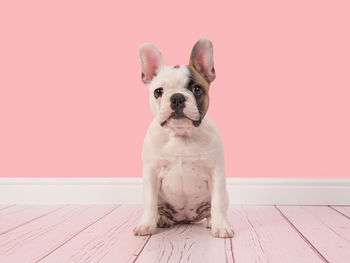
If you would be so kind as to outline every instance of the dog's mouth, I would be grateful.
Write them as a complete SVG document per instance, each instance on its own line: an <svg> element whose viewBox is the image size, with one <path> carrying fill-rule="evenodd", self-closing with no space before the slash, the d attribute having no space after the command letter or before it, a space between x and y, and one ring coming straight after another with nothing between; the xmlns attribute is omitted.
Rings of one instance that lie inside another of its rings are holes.
<svg viewBox="0 0 350 263"><path fill-rule="evenodd" d="M175 120L184 119L188 119L192 121L193 126L198 127L201 123L201 119L197 120L193 120L186 116L182 111L180 112L176 111L178 112L173 111L175 112L172 112L168 118L168 119L161 123L161 126L164 127L169 119L177 119Z"/></svg>

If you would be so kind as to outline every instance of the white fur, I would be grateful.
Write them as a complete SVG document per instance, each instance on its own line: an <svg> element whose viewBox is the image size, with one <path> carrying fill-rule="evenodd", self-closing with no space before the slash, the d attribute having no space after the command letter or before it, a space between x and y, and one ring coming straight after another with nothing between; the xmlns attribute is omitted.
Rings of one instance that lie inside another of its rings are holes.
<svg viewBox="0 0 350 263"><path fill-rule="evenodd" d="M186 106L184 110L184 114L191 120L198 120L200 116L196 105L196 101L191 91L187 90L185 87L189 80L190 72L186 66L181 66L178 68L170 67L166 67L161 70L148 86L150 93L150 100L152 112L156 116L157 120L161 123L168 119L172 111L170 107L170 96L176 93L181 93L185 96L186 100ZM161 98L156 99L153 95L155 89L160 88L161 86L164 90L164 93Z"/></svg>
<svg viewBox="0 0 350 263"><path fill-rule="evenodd" d="M177 220L190 220L194 215L194 208L204 202L211 202L211 215L207 219L207 227L211 227L214 237L232 237L233 233L227 220L226 214L228 207L228 198L226 190L226 183L223 144L220 135L212 121L205 115L200 126L196 127L192 124L192 120L198 120L200 116L196 105L196 101L191 91L186 89L190 73L187 67L181 66L177 68L171 67L163 67L151 81L145 85L149 87L151 109L155 116L145 136L142 155L144 187L143 196L143 214L139 223L134 230L135 235L143 235L154 234L158 219L164 220L158 214L158 202L168 202L174 204L174 208L180 212L176 214ZM169 97L175 93L182 93L186 98L184 112L188 119L168 119L171 113ZM153 94L155 89L163 86L164 92L161 98L156 99ZM167 124L163 127L159 125L167 119Z"/></svg>

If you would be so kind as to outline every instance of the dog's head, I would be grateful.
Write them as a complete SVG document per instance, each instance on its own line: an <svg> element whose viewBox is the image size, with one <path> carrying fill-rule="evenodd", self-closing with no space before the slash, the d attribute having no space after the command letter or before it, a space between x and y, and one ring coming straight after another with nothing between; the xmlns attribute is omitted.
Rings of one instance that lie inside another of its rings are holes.
<svg viewBox="0 0 350 263"><path fill-rule="evenodd" d="M198 127L207 112L209 104L209 85L215 78L215 73L213 59L213 47L211 41L207 39L200 39L194 46L192 50L189 64L187 66L179 65L169 67L165 65L162 55L155 45L147 43L140 46L140 55L142 67L142 80L150 90L150 102L152 111L161 126L178 128L185 127Z"/></svg>

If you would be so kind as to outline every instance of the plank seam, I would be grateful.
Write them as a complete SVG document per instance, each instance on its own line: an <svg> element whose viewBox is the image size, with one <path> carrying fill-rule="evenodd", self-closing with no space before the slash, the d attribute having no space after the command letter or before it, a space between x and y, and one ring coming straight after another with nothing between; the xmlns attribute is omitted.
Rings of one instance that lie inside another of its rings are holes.
<svg viewBox="0 0 350 263"><path fill-rule="evenodd" d="M59 245L51 251L34 262L35 263L36 263L41 261L51 254L56 251L78 235L82 232L84 231L93 225L97 222L110 214L122 205L118 205L116 206L105 214L82 229L80 230L72 236L67 240L66 240L61 244Z"/></svg>
<svg viewBox="0 0 350 263"><path fill-rule="evenodd" d="M2 235L12 231L20 227L30 223L36 220L46 216L59 210L69 205L64 205L58 208L41 215L31 219L23 223L9 229L0 233L0 235Z"/></svg>
<svg viewBox="0 0 350 263"><path fill-rule="evenodd" d="M342 212L331 206L327 206L332 209L338 213L342 215L348 219L350 220L350 217Z"/></svg>
<svg viewBox="0 0 350 263"><path fill-rule="evenodd" d="M275 204L274 206L275 208L280 214L289 224L299 235L304 241L324 262L329 263L329 262L320 252L303 234L301 232L288 218Z"/></svg>
<svg viewBox="0 0 350 263"><path fill-rule="evenodd" d="M11 205L9 205L2 208L0 208L0 212L2 210L4 210L11 207L16 206L13 204Z"/></svg>
<svg viewBox="0 0 350 263"><path fill-rule="evenodd" d="M132 262L133 263L135 263L138 258L142 252L148 242L152 236L153 235L149 235L149 236L143 245L141 249L137 254L136 257Z"/></svg>
<svg viewBox="0 0 350 263"><path fill-rule="evenodd" d="M231 250L231 254L233 262L234 263L235 263L235 260L233 251L233 247L232 238L230 238L230 244Z"/></svg>

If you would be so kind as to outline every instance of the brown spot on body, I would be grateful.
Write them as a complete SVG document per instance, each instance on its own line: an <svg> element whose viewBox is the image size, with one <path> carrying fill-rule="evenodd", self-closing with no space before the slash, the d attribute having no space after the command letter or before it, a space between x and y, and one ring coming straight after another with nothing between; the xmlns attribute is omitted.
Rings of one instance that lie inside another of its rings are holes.
<svg viewBox="0 0 350 263"><path fill-rule="evenodd" d="M172 205L168 203L163 204L163 203L158 205L158 213L161 215L165 216L171 220L174 221L174 215L178 213Z"/></svg>
<svg viewBox="0 0 350 263"><path fill-rule="evenodd" d="M185 219L181 220L177 220L175 217L176 214L179 214L179 211L185 210L182 208L177 211L174 208L171 204L167 203L158 206L158 213L161 215L166 217L172 221L176 223L180 223L187 224L192 222L196 222L205 218L209 216L211 211L211 206L209 202L202 202L196 209L192 208L191 207L190 211L195 211L196 214L191 216L190 218Z"/></svg>
<svg viewBox="0 0 350 263"><path fill-rule="evenodd" d="M166 228L170 227L173 223L173 221L172 221L167 217L163 215L159 215L157 225L157 227L162 228Z"/></svg>
<svg viewBox="0 0 350 263"><path fill-rule="evenodd" d="M159 210L159 214L165 216L171 220L173 220L174 217L173 216L169 211L163 210Z"/></svg>
<svg viewBox="0 0 350 263"><path fill-rule="evenodd" d="M206 214L208 213L204 213L210 211L211 209L211 204L209 203L203 203L196 209L196 213L199 215Z"/></svg>
<svg viewBox="0 0 350 263"><path fill-rule="evenodd" d="M175 65L174 68L179 68L180 66L179 65Z"/></svg>
<svg viewBox="0 0 350 263"><path fill-rule="evenodd" d="M209 216L211 212L211 204L209 203L201 203L197 209L196 210L196 215L192 216L191 219L192 222L196 222L201 220Z"/></svg>
<svg viewBox="0 0 350 263"><path fill-rule="evenodd" d="M166 209L170 210L173 214L179 213L174 209L174 207L168 203L165 203L165 204Z"/></svg>

